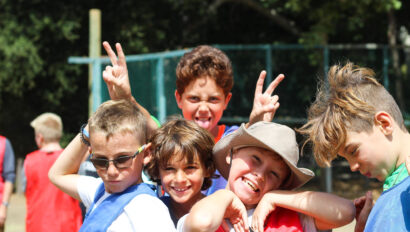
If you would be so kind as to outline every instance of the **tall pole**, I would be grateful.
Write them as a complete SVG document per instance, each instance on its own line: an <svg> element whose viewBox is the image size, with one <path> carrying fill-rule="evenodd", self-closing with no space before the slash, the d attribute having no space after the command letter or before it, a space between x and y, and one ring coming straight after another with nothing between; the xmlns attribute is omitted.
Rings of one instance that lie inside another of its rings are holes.
<svg viewBox="0 0 410 232"><path fill-rule="evenodd" d="M101 11L98 9L91 9L89 12L90 21L89 26L89 56L91 59L95 59L100 58L101 54ZM93 94L101 94L99 93L95 93L92 91L93 75L93 69L98 68L96 67L92 67L96 65L96 62L91 62L89 65L89 80L88 84L89 90L89 117L93 112ZM101 79L103 77L99 77L95 76L94 78L99 78Z"/></svg>

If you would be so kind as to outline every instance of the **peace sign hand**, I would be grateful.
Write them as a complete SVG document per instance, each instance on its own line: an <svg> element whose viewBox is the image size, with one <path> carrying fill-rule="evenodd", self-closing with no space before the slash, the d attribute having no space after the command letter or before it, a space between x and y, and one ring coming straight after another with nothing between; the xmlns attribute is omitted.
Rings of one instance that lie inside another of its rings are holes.
<svg viewBox="0 0 410 232"><path fill-rule="evenodd" d="M107 86L111 100L127 99L132 100L133 98L131 92L131 90L128 73L125 56L120 43L116 43L116 49L118 56L118 58L108 42L104 41L103 45L111 61L112 66L108 65L103 72L103 78Z"/></svg>
<svg viewBox="0 0 410 232"><path fill-rule="evenodd" d="M279 84L285 77L283 74L279 74L270 84L263 94L262 92L265 78L266 78L266 71L262 71L257 82L256 86L252 112L251 112L248 126L259 121L267 121L269 122L273 120L276 111L280 105L278 101L279 97L276 95L271 96L274 91Z"/></svg>

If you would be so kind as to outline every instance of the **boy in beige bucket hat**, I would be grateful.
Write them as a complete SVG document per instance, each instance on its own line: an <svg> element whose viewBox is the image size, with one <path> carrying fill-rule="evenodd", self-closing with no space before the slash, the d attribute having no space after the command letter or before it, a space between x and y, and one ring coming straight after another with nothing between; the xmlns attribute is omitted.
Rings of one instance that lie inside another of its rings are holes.
<svg viewBox="0 0 410 232"><path fill-rule="evenodd" d="M248 223L254 231L307 231L326 230L342 226L352 221L355 214L354 204L350 201L328 193L305 191L297 192L292 190L301 186L310 180L314 175L310 169L296 167L299 159L299 152L294 130L286 126L271 122L258 122L247 128L243 125L235 132L221 139L215 146L213 150L215 164L221 175L229 181L225 190L220 190L198 202L191 210L189 214L178 223L178 231L249 231Z"/></svg>

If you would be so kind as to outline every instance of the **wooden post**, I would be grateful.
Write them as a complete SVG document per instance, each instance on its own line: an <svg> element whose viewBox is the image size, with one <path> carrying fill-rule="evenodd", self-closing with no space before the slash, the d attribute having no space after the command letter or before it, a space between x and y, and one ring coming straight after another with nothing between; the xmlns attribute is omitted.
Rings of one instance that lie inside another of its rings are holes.
<svg viewBox="0 0 410 232"><path fill-rule="evenodd" d="M22 158L18 158L17 160L16 167L16 171L15 188L15 192L19 194L23 194L24 192L23 188L26 186L23 187L23 182L22 184L23 177L22 168L23 170L24 159Z"/></svg>
<svg viewBox="0 0 410 232"><path fill-rule="evenodd" d="M89 28L89 57L92 58L100 58L101 54L101 11L98 9L91 9L89 12L90 21ZM93 65L95 65L95 62L93 62L89 64L89 83L88 81L89 87L89 117L93 112L93 100L92 95L95 94L101 94L99 93L94 93L92 92L93 72ZM103 78L101 77L94 77L97 78Z"/></svg>

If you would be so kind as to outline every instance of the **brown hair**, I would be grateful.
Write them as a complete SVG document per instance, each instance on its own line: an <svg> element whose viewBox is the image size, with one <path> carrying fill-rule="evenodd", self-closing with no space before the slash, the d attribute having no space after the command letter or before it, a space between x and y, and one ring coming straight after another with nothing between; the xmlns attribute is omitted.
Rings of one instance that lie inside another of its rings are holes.
<svg viewBox="0 0 410 232"><path fill-rule="evenodd" d="M153 181L160 183L160 179L159 170L165 168L170 160L175 156L180 156L182 160L186 159L188 163L193 163L196 156L205 170L205 174L209 176L204 178L204 181L201 189L203 190L207 189L211 186L212 182L211 178L213 177L215 171L215 167L212 156L212 149L214 145L214 140L210 133L196 124L195 122L184 119L180 117L173 117L157 130L151 139L151 150L152 160L145 168L145 169Z"/></svg>
<svg viewBox="0 0 410 232"><path fill-rule="evenodd" d="M106 139L116 133L123 133L128 132L133 133L139 136L141 145L147 143L147 125L146 120L144 116L138 107L131 102L127 100L110 100L101 104L98 108L96 112L92 115L88 121L89 128L90 132L90 138L96 132L102 132L106 134Z"/></svg>
<svg viewBox="0 0 410 232"><path fill-rule="evenodd" d="M192 81L202 77L208 77L213 79L219 87L223 89L225 96L231 91L233 84L233 73L231 63L229 59L225 53L218 49L207 45L196 46L192 51L185 53L178 63L176 70L176 85L178 93L182 95L184 93L185 89Z"/></svg>
<svg viewBox="0 0 410 232"><path fill-rule="evenodd" d="M311 142L313 146L313 153L317 162L321 166L330 166L331 161L336 158L338 151L345 146L347 131L362 132L370 133L374 124L374 116L379 111L384 111L390 114L402 130L406 130L401 112L397 104L393 98L388 92L375 78L375 73L372 69L357 66L348 61L345 66L337 65L332 66L329 71L327 76L328 82L328 89L325 82L321 82L314 102L310 107L308 111L308 122L300 128L297 131L307 136L305 143Z"/></svg>

